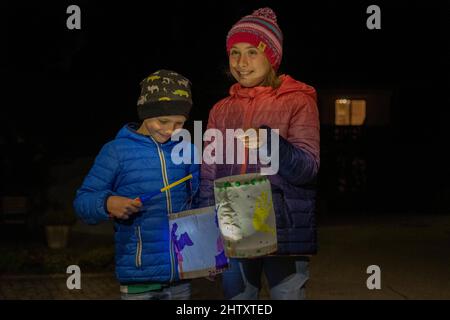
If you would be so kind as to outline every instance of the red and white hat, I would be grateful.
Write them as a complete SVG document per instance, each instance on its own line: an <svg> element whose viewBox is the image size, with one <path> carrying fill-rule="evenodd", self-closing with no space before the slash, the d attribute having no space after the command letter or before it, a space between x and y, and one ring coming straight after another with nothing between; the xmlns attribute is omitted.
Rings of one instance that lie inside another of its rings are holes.
<svg viewBox="0 0 450 320"><path fill-rule="evenodd" d="M245 42L254 46L263 51L274 69L277 70L281 62L282 54L282 49L283 35L278 25L276 16L272 9L267 7L256 10L250 15L248 15L239 20L231 29L228 33L226 41L226 46L227 52L229 55L231 47L236 43Z"/></svg>

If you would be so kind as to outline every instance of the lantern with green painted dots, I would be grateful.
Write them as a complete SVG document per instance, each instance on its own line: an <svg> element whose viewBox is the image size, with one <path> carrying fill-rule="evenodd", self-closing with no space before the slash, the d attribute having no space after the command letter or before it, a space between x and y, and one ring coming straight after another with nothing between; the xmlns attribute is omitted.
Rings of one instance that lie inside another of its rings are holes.
<svg viewBox="0 0 450 320"><path fill-rule="evenodd" d="M275 216L272 199L272 195L270 182L267 176L254 173L241 175L231 176L215 180L214 185L215 196L217 215L221 234L224 241L225 252L228 257L254 257L266 255L277 251L277 241Z"/></svg>

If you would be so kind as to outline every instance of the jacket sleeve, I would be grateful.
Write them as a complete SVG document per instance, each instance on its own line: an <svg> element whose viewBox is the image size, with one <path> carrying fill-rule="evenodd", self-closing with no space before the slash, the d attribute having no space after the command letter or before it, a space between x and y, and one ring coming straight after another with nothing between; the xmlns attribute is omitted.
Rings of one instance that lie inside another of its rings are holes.
<svg viewBox="0 0 450 320"><path fill-rule="evenodd" d="M291 118L290 116L288 133L286 138L279 136L279 175L293 185L300 185L310 183L316 178L320 164L320 129L318 109L315 101L311 98L302 98L293 102L295 106ZM262 126L268 129L270 127Z"/></svg>
<svg viewBox="0 0 450 320"><path fill-rule="evenodd" d="M200 183L199 206L204 207L211 206L215 205L214 190L214 181L216 177L216 164L207 164L203 159L201 167ZM216 128L215 111L216 108L214 106L209 115L207 129ZM204 148L210 144L210 141L206 141L204 144Z"/></svg>
<svg viewBox="0 0 450 320"><path fill-rule="evenodd" d="M107 143L102 149L96 158L93 166L84 180L82 185L77 191L74 203L75 210L79 217L86 223L91 224L95 224L108 219L108 214L106 210L106 201L109 196L114 194L113 187L115 179L119 170L119 162L112 143Z"/></svg>

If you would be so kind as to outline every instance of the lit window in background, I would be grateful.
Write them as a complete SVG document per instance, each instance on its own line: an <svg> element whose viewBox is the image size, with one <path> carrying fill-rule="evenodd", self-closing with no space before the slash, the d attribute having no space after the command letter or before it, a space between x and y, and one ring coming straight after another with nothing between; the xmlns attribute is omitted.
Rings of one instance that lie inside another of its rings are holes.
<svg viewBox="0 0 450 320"><path fill-rule="evenodd" d="M337 99L335 102L335 125L340 126L348 126L350 125L355 126L359 126L363 124L365 120L366 114L366 100L341 99Z"/></svg>

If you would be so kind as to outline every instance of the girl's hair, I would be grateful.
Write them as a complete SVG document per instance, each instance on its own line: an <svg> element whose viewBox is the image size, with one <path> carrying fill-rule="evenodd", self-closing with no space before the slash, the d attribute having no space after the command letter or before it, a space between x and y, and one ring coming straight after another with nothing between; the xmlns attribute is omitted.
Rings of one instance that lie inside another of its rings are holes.
<svg viewBox="0 0 450 320"><path fill-rule="evenodd" d="M264 81L262 82L261 86L269 86L273 88L273 89L277 89L281 84L281 81L279 77L273 67L271 67Z"/></svg>

